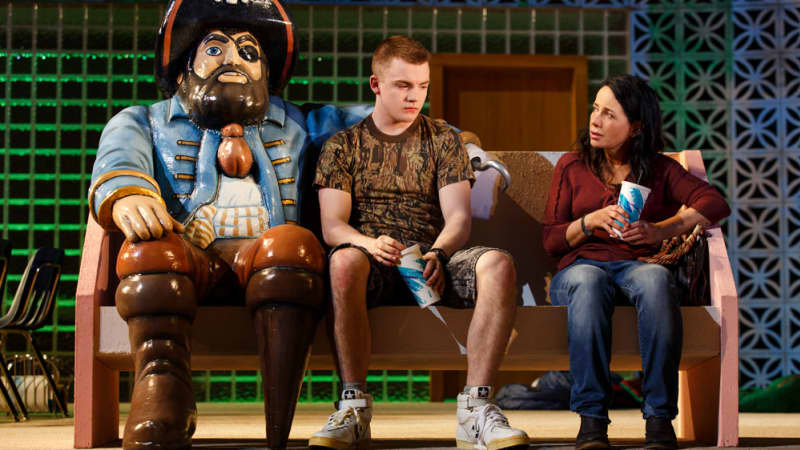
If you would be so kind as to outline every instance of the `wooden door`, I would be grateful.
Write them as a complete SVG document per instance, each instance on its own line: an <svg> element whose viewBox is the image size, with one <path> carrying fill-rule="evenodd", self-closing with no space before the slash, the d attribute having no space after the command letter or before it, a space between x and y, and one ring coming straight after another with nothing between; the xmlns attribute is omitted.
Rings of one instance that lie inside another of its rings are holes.
<svg viewBox="0 0 800 450"><path fill-rule="evenodd" d="M587 59L582 56L449 54L435 54L431 61L430 113L432 117L443 118L462 129L475 132L481 139L484 149L496 151L566 151L577 140L579 131L587 126Z"/></svg>

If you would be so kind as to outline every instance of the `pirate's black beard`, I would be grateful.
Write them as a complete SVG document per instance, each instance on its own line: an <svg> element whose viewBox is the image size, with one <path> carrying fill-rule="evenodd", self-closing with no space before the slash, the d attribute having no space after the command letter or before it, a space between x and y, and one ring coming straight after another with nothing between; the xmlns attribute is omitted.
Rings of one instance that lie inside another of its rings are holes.
<svg viewBox="0 0 800 450"><path fill-rule="evenodd" d="M246 84L230 83L222 83L216 80L220 74L227 71L236 71L244 73L227 64L218 68L206 79L201 78L190 69L186 71L178 92L188 110L191 120L204 129L218 129L230 123L237 123L243 126L250 125L260 122L265 117L269 104L267 85L265 77L256 82L250 81ZM267 74L267 67L262 62L262 74Z"/></svg>

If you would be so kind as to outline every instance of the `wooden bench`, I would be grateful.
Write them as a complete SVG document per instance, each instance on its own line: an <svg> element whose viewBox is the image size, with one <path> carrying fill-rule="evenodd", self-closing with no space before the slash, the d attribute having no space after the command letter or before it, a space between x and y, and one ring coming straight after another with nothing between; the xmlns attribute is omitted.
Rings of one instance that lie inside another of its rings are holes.
<svg viewBox="0 0 800 450"><path fill-rule="evenodd" d="M709 237L711 307L681 307L684 324L683 357L681 361L678 438L725 446L738 445L738 298L721 230L711 228ZM75 448L97 447L118 438L119 414L118 376L120 370L133 370L126 325L116 312L113 298L117 282L113 267L122 235L107 234L91 219L87 228L77 292L76 323ZM547 276L555 273L555 261L542 251L541 224L554 163L562 153L496 152L491 155L507 165L514 182L505 194L498 194L491 174L481 175L473 190L473 216L492 215L491 220L474 218L472 242L493 245L511 250L518 264L519 282L525 303L545 304ZM370 369L465 370L467 360L459 354L447 330L428 312L415 307L385 307L369 311L374 343ZM200 307L195 323L192 344L192 368L196 370L257 370L259 366L255 339L245 307ZM501 370L530 370L569 369L566 307L526 306L518 309L514 335ZM632 307L618 307L613 320L613 370L636 370L641 367L635 314ZM333 369L333 362L324 325L317 331L309 366L313 369ZM444 316L459 339L464 343L472 311L441 308ZM672 155L697 176L706 178L700 151L686 151Z"/></svg>

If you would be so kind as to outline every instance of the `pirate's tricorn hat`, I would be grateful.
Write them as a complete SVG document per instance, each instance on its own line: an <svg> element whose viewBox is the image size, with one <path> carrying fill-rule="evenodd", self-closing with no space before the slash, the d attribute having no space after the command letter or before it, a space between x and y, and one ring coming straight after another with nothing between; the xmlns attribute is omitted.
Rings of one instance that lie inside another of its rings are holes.
<svg viewBox="0 0 800 450"><path fill-rule="evenodd" d="M277 0L171 0L158 33L155 56L155 75L159 88L169 98L177 91L177 76L185 70L188 59L201 39L212 29L231 29L246 30L255 36L267 57L269 68L269 91L274 94L279 93L289 80L297 57L297 42L292 21L285 7Z"/></svg>

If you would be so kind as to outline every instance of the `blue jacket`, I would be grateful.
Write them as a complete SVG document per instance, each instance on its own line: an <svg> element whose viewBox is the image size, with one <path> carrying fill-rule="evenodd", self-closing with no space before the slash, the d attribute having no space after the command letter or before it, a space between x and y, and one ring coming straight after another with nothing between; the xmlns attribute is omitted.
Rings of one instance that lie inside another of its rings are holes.
<svg viewBox="0 0 800 450"><path fill-rule="evenodd" d="M90 211L99 224L109 230L117 230L111 217L111 209L115 200L131 194L148 195L162 200L168 212L180 222L187 223L201 206L212 202L216 196L219 179L216 161L217 148L221 139L219 130L203 130L190 121L177 97L148 106L132 106L115 115L103 130L92 174L92 185L89 192ZM330 135L360 120L370 112L370 107L338 108L330 105L314 110L305 117L296 106L273 96L264 121L257 125L245 127L243 135L251 150L254 163L253 176L259 187L272 225L302 222L299 213L306 189L312 180L303 180L303 174L313 175L313 170L306 170L306 164L316 164L316 152L311 143L319 148Z"/></svg>

